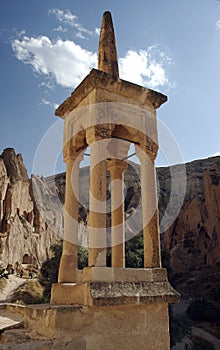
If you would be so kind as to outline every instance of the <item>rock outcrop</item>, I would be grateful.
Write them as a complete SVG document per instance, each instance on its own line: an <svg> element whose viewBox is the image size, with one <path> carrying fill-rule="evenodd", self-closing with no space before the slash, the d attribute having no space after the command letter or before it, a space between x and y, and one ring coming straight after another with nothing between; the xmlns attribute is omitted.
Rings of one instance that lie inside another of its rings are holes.
<svg viewBox="0 0 220 350"><path fill-rule="evenodd" d="M220 156L196 161L186 164L187 181L186 194L182 208L178 216L170 228L165 232L163 241L170 253L171 257L171 264L175 272L184 274L194 270L198 270L202 268L212 268L220 265ZM160 169L159 174L162 183L166 173L166 169Z"/></svg>
<svg viewBox="0 0 220 350"><path fill-rule="evenodd" d="M37 267L49 256L49 248L52 243L56 241L56 237L53 230L54 224L57 223L55 212L53 212L53 225L49 225L50 221L50 213L47 213L47 219L44 214L46 208L37 207L33 194L33 188L35 181L35 176L30 181L20 153L17 156L13 148L9 148L4 150L0 158L0 257L5 266L9 264L17 265L23 263L32 264ZM42 184L40 184L39 188L42 188ZM60 217L62 215L59 210Z"/></svg>

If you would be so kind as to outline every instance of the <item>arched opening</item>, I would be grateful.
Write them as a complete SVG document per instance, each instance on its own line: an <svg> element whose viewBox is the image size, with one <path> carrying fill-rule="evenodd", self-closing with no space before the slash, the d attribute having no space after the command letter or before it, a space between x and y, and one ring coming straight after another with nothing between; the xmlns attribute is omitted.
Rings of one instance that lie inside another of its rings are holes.
<svg viewBox="0 0 220 350"><path fill-rule="evenodd" d="M22 264L31 264L32 263L32 259L28 254L24 254Z"/></svg>

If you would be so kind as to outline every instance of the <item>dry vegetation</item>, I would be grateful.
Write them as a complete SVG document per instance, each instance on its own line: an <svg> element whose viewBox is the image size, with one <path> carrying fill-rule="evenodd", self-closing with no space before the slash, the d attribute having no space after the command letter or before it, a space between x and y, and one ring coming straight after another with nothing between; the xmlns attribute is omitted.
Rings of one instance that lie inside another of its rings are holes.
<svg viewBox="0 0 220 350"><path fill-rule="evenodd" d="M4 278L0 278L0 292L3 288L4 290L4 288L6 284L6 280Z"/></svg>
<svg viewBox="0 0 220 350"><path fill-rule="evenodd" d="M20 287L15 291L12 297L12 301L13 303L26 304L34 304L41 303L43 298L43 288L39 281L34 279L35 280L28 280Z"/></svg>

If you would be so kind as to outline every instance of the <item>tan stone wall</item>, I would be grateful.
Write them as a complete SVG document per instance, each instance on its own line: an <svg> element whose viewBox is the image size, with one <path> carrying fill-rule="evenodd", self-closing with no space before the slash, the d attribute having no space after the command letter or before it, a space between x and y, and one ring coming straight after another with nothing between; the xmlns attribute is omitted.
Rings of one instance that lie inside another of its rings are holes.
<svg viewBox="0 0 220 350"><path fill-rule="evenodd" d="M163 303L158 304L144 305L111 306L103 307L81 307L77 306L63 307L57 307L53 309L43 310L30 309L29 316L33 335L39 334L43 335L47 338L49 336L54 338L54 349L94 350L131 350L168 350L169 346L168 311L167 304ZM47 333L50 329L50 334Z"/></svg>

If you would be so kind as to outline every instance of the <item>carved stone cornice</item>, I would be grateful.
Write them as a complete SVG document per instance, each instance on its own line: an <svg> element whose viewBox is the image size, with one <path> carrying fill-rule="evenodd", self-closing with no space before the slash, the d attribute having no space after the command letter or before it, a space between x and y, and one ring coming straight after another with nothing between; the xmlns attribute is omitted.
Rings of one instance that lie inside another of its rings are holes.
<svg viewBox="0 0 220 350"><path fill-rule="evenodd" d="M65 116L78 106L80 102L84 100L89 94L89 93L95 89L101 89L119 96L117 97L123 96L137 102L137 105L146 106L150 106L154 109L158 108L167 101L167 96L155 91L133 83L120 79L115 80L112 75L96 69L92 69L91 71L81 83L63 103L56 109L55 114L56 115L62 118L65 118Z"/></svg>

